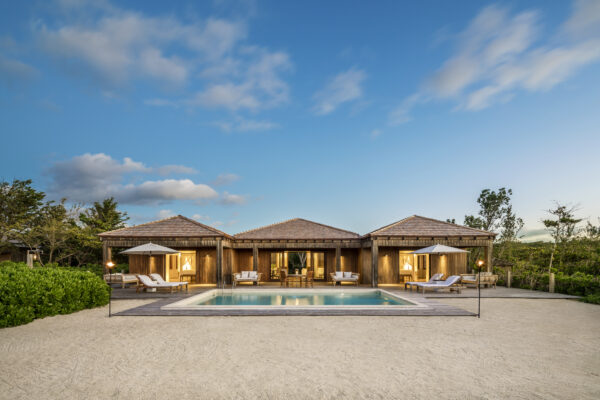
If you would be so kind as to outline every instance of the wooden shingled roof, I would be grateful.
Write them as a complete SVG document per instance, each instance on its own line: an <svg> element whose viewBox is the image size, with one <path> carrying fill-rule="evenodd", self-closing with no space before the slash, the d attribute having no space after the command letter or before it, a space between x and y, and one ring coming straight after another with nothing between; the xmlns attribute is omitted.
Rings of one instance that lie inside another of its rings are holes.
<svg viewBox="0 0 600 400"><path fill-rule="evenodd" d="M356 233L307 220L298 218L285 221L243 232L233 235L237 239L253 239L276 240L322 240L333 239L337 240L346 239L359 239L360 235Z"/></svg>
<svg viewBox="0 0 600 400"><path fill-rule="evenodd" d="M183 216L178 215L173 217L111 231L99 234L100 237L107 238L147 238L170 237L231 237L228 234L209 226Z"/></svg>
<svg viewBox="0 0 600 400"><path fill-rule="evenodd" d="M415 215L375 230L364 236L396 236L417 237L424 236L433 237L446 237L481 236L487 237L496 235L495 233L442 221Z"/></svg>

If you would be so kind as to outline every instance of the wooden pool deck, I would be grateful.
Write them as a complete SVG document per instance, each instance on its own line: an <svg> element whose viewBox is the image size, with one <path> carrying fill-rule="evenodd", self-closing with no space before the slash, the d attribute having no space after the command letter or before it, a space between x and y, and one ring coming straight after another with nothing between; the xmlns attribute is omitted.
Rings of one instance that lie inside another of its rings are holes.
<svg viewBox="0 0 600 400"><path fill-rule="evenodd" d="M344 315L412 316L474 316L475 314L452 305L441 303L438 299L465 298L477 298L477 292L476 288L464 288L460 294L453 292L426 292L425 295L416 291L404 290L403 285L393 285L379 287L407 300L419 303L425 306L420 308L355 310L345 309L290 309L254 310L250 309L208 310L171 310L161 308L167 305L191 296L199 294L216 288L215 286L206 286L192 285L188 291L174 292L141 292L137 293L135 288L114 288L112 300L156 299L154 302L119 312L113 315L120 316L268 316L272 315L289 316L321 316ZM512 288L499 287L482 289L481 298L571 299L575 299L579 297L555 293L551 293ZM239 287L247 289L279 288L279 285L268 284L257 287L245 285ZM347 291L357 290L356 286L344 286L342 290ZM315 288L334 288L330 285L315 285ZM228 292L237 290L228 286L224 290ZM359 286L358 289L365 289L369 286Z"/></svg>

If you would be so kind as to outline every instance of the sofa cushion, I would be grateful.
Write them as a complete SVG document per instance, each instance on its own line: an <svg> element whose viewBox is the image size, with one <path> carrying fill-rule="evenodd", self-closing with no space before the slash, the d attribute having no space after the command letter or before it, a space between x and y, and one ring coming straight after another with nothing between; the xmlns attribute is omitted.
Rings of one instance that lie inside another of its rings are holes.
<svg viewBox="0 0 600 400"><path fill-rule="evenodd" d="M249 271L242 271L242 278L244 279L249 277L248 275Z"/></svg>
<svg viewBox="0 0 600 400"><path fill-rule="evenodd" d="M351 278L352 276L352 272L345 271L344 273L343 271L343 277L346 278Z"/></svg>
<svg viewBox="0 0 600 400"><path fill-rule="evenodd" d="M336 271L335 273L335 277L338 278L342 278L343 276L343 272L341 271Z"/></svg>
<svg viewBox="0 0 600 400"><path fill-rule="evenodd" d="M257 278L257 271L249 271L248 273L248 277L253 279Z"/></svg>

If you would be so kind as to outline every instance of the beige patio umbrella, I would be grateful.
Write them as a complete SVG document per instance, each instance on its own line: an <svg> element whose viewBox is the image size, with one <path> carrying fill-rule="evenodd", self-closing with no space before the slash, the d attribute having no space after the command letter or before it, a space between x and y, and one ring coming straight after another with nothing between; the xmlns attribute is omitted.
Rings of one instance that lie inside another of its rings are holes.
<svg viewBox="0 0 600 400"><path fill-rule="evenodd" d="M138 246L122 251L121 254L125 254L146 255L150 256L154 255L175 254L180 252L170 248L155 244L151 243L148 243L143 245Z"/></svg>
<svg viewBox="0 0 600 400"><path fill-rule="evenodd" d="M469 251L448 246L439 244L434 245L411 252L411 254L437 254L439 255L457 253L468 253Z"/></svg>

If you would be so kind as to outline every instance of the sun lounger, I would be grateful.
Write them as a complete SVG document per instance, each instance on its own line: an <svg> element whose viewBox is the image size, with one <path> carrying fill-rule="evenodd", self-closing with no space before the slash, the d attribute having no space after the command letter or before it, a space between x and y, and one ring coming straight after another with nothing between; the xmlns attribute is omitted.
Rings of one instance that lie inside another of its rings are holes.
<svg viewBox="0 0 600 400"><path fill-rule="evenodd" d="M179 288L185 287L186 291L188 291L188 282L166 282L162 277L162 276L156 273L150 274L150 276L154 281L155 281L161 284L171 284Z"/></svg>
<svg viewBox="0 0 600 400"><path fill-rule="evenodd" d="M241 271L243 272L233 274L233 287L234 289L237 284L237 283L244 282L252 282L252 283L256 282L257 285L260 285L260 281L262 276L262 273L258 273L257 271Z"/></svg>
<svg viewBox="0 0 600 400"><path fill-rule="evenodd" d="M434 283L418 283L416 288L421 288L424 295L426 289L437 291L442 289L455 290L459 293L461 292L461 286L452 286L459 283L461 278L459 275L452 275L447 280L443 281L438 281Z"/></svg>
<svg viewBox="0 0 600 400"><path fill-rule="evenodd" d="M170 283L166 283L162 284L154 281L146 275L137 275L139 280L140 284L137 289L138 293L142 289L168 289L172 293L173 289L178 287L178 285Z"/></svg>
<svg viewBox="0 0 600 400"><path fill-rule="evenodd" d="M430 278L428 282L406 282L405 285L405 290L410 286L412 292L412 287L414 286L418 286L419 284L426 283L433 283L441 280L443 276L443 274L441 273L436 273Z"/></svg>
<svg viewBox="0 0 600 400"><path fill-rule="evenodd" d="M338 283L341 285L344 282L354 283L357 287L359 282L360 274L351 272L349 271L344 272L340 271L336 271L335 273L330 273L330 276L334 286Z"/></svg>

